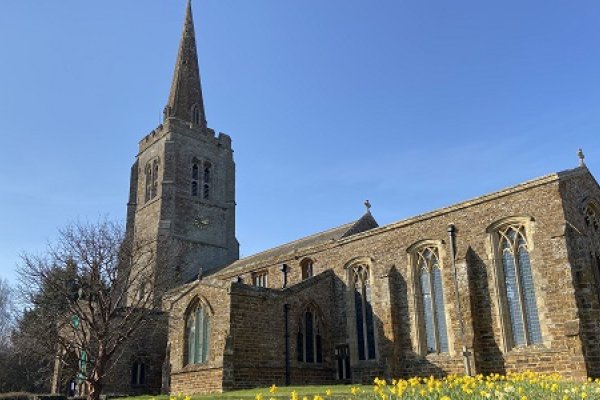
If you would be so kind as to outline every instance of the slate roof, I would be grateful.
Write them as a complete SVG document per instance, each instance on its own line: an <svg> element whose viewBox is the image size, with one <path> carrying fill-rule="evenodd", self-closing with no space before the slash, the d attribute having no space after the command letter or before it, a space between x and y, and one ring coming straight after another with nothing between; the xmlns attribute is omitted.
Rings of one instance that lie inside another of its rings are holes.
<svg viewBox="0 0 600 400"><path fill-rule="evenodd" d="M345 224L329 230L325 231L299 239L238 260L210 274L214 276L224 275L225 276L231 275L256 267L265 266L271 264L284 255L304 250L329 242L336 241L343 238L378 227L379 226L369 211L359 219L350 223Z"/></svg>

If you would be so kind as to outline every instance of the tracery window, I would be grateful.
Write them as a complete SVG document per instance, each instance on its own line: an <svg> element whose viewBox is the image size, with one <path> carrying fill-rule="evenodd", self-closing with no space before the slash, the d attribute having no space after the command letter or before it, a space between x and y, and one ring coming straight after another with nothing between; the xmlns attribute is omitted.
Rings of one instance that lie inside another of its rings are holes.
<svg viewBox="0 0 600 400"><path fill-rule="evenodd" d="M425 339L422 344L426 349L428 353L440 353L449 351L444 298L442 279L442 271L439 256L439 251L437 246L429 246L421 248L414 252L414 257L418 279L418 309L420 325L420 329L425 333Z"/></svg>
<svg viewBox="0 0 600 400"><path fill-rule="evenodd" d="M194 307L190 310L186 319L186 355L187 364L203 364L207 362L209 357L210 343L211 317L205 305L198 301Z"/></svg>
<svg viewBox="0 0 600 400"><path fill-rule="evenodd" d="M358 358L360 360L376 359L375 347L374 316L371 301L370 269L368 265L362 264L352 265L350 272L350 278L351 288L353 295L354 310Z"/></svg>
<svg viewBox="0 0 600 400"><path fill-rule="evenodd" d="M254 286L263 287L267 287L268 285L268 271L264 271L254 272L252 275L252 281Z"/></svg>
<svg viewBox="0 0 600 400"><path fill-rule="evenodd" d="M146 381L146 367L144 363L140 360L136 360L132 365L131 370L131 385L138 386L145 385Z"/></svg>
<svg viewBox="0 0 600 400"><path fill-rule="evenodd" d="M302 260L300 264L301 268L301 276L302 280L312 277L314 272L313 269L314 264L312 260L309 258L304 258L306 259Z"/></svg>
<svg viewBox="0 0 600 400"><path fill-rule="evenodd" d="M530 258L529 247L525 226L521 224L508 224L497 230L497 250L501 266L499 277L504 306L510 321L510 333L508 338L509 346L525 346L542 342L542 337Z"/></svg>
<svg viewBox="0 0 600 400"><path fill-rule="evenodd" d="M301 318L297 335L297 359L299 362L316 363L323 363L322 338L322 324L314 308L308 306Z"/></svg>
<svg viewBox="0 0 600 400"><path fill-rule="evenodd" d="M159 159L155 159L146 163L145 172L145 201L147 202L153 199L157 196L158 186Z"/></svg>

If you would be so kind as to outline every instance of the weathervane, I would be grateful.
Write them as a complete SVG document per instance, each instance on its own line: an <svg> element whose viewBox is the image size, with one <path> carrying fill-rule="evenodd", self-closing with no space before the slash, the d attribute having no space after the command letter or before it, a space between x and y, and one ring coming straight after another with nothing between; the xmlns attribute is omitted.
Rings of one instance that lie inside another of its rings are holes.
<svg viewBox="0 0 600 400"><path fill-rule="evenodd" d="M371 204L369 201L370 200L366 200L364 203L365 206L367 210L367 212L370 212Z"/></svg>

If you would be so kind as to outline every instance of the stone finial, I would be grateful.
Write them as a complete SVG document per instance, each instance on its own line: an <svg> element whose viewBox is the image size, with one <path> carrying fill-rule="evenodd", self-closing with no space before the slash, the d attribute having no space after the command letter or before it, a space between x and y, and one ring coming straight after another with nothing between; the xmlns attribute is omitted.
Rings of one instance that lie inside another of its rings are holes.
<svg viewBox="0 0 600 400"><path fill-rule="evenodd" d="M584 162L585 157L583 152L581 148L580 148L577 153L579 160L579 166L581 167L585 166L585 160Z"/></svg>
<svg viewBox="0 0 600 400"><path fill-rule="evenodd" d="M364 203L364 204L366 208L367 212L370 212L371 207L372 207L370 202L368 201L370 200L366 200Z"/></svg>

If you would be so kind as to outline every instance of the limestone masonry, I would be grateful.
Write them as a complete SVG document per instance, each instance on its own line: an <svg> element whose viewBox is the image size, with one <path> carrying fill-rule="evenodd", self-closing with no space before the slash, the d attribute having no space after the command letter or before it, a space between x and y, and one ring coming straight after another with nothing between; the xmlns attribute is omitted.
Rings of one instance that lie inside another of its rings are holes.
<svg viewBox="0 0 600 400"><path fill-rule="evenodd" d="M368 382L377 376L385 378L456 373L503 373L527 370L559 373L577 379L600 376L600 187L583 162L575 169L552 174L458 204L380 227L369 211L355 221L240 260L235 231L235 168L230 137L207 127L202 96L191 7L188 3L173 81L162 124L140 141L138 156L132 169L127 221L128 236L156 238L158 252L178 248L176 264L158 262L155 268L175 268L176 275L166 296L156 300L157 316L151 338L143 331L121 359L118 370L109 377L107 392L163 392L205 393L267 385Z"/></svg>

